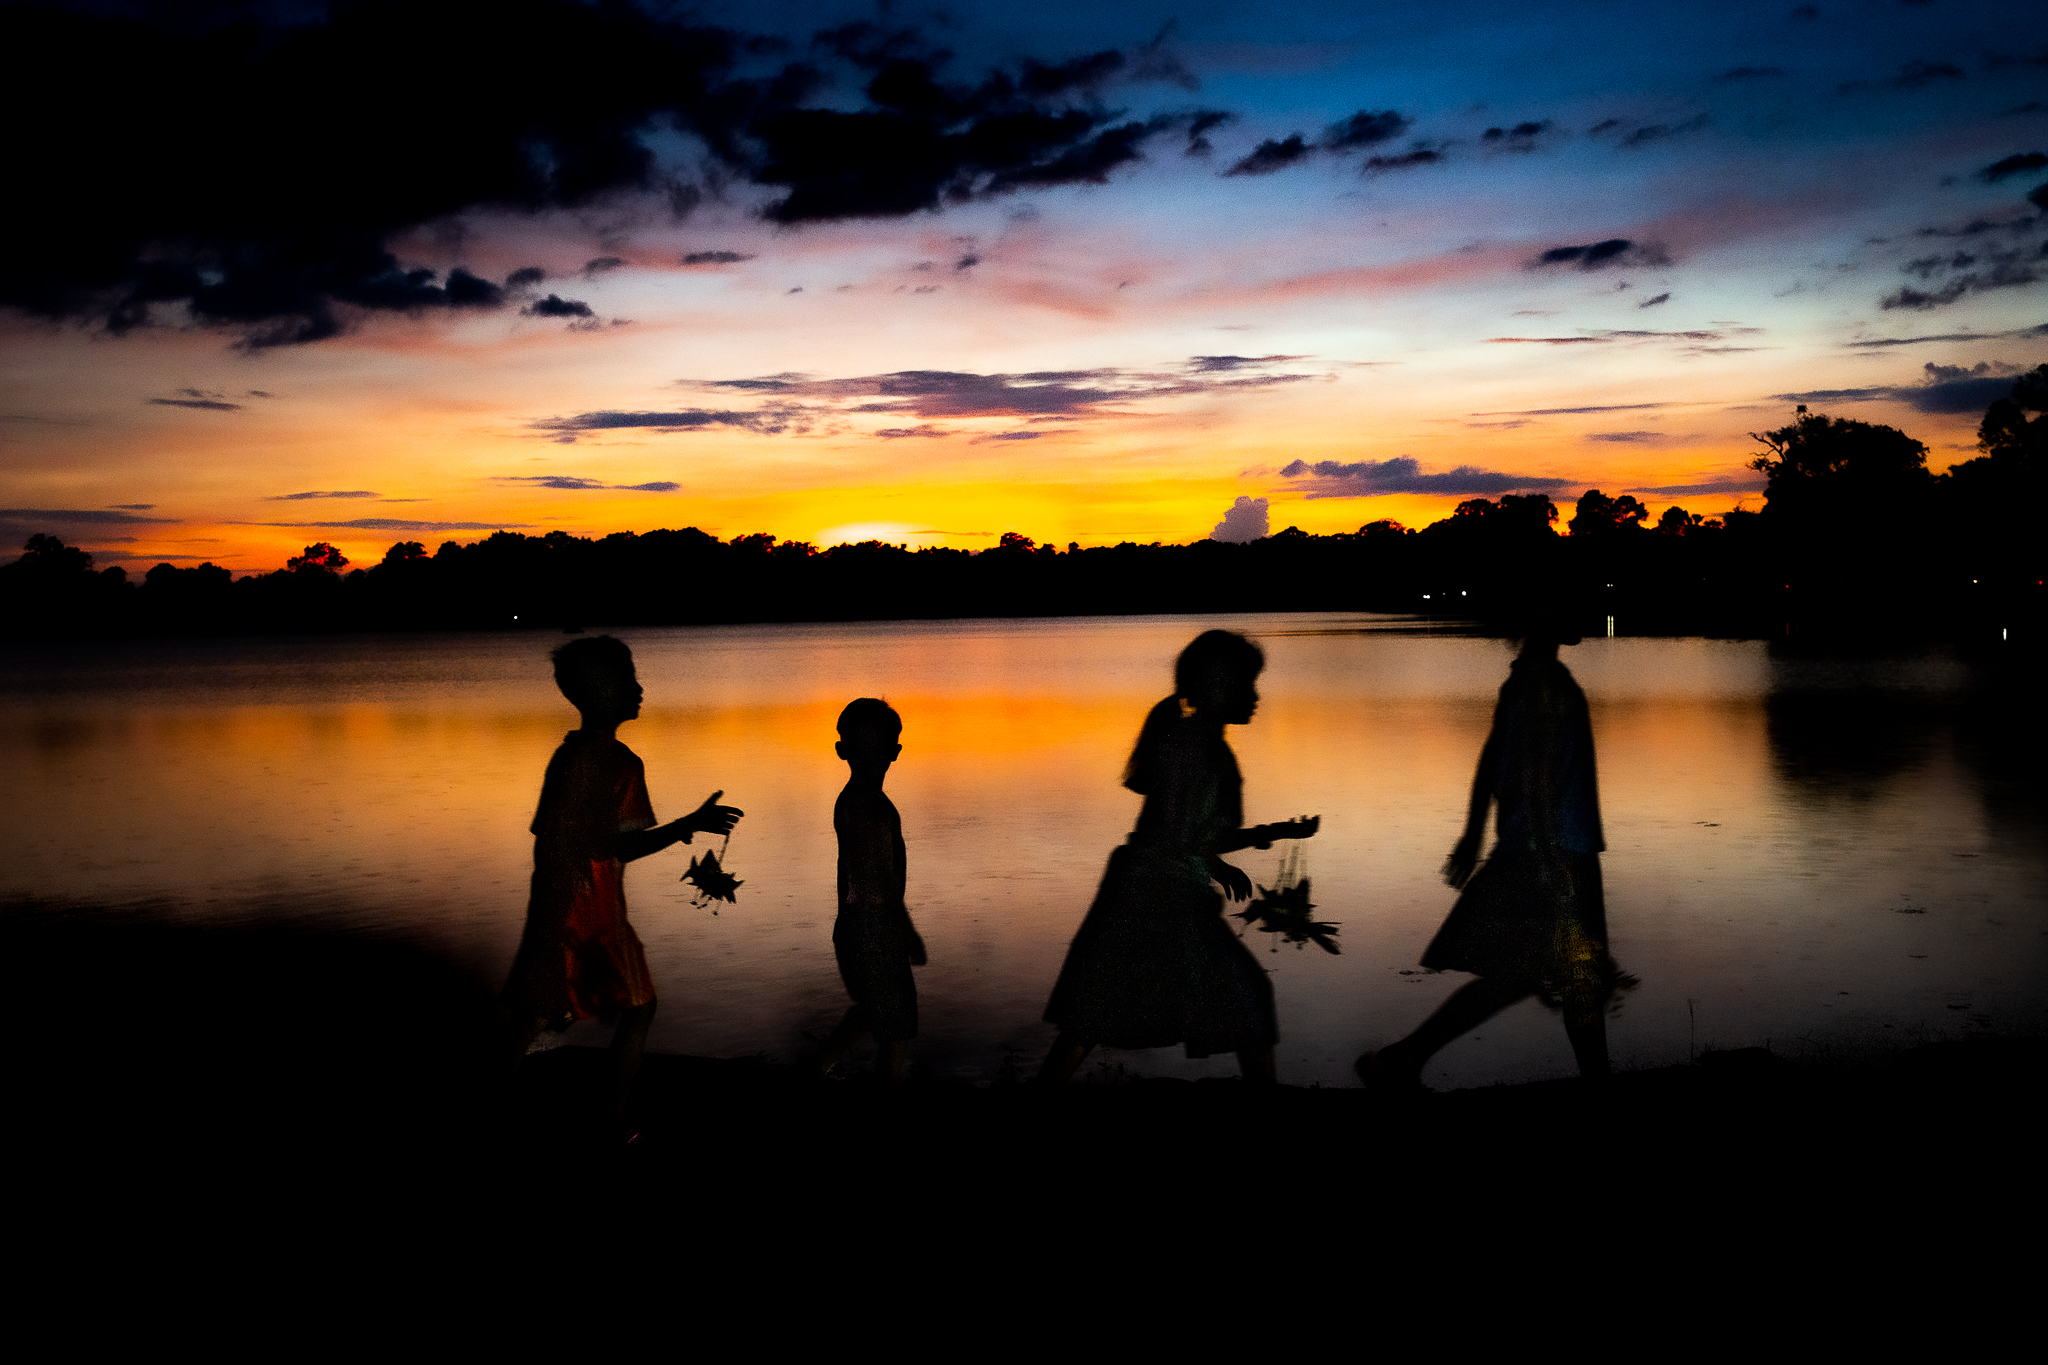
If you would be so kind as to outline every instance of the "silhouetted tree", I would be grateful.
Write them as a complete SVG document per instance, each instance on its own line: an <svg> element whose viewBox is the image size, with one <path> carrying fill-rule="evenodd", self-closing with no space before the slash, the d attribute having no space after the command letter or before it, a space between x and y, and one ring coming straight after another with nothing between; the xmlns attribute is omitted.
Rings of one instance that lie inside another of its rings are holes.
<svg viewBox="0 0 2048 1365"><path fill-rule="evenodd" d="M286 569L293 572L304 570L336 573L350 562L335 546L325 542L318 542L305 547L303 553L287 560Z"/></svg>
<svg viewBox="0 0 2048 1365"><path fill-rule="evenodd" d="M1631 495L1625 494L1617 498L1610 498L1597 489L1590 489L1578 500L1574 515L1568 524L1572 536L1602 535L1637 531L1648 516L1647 509Z"/></svg>

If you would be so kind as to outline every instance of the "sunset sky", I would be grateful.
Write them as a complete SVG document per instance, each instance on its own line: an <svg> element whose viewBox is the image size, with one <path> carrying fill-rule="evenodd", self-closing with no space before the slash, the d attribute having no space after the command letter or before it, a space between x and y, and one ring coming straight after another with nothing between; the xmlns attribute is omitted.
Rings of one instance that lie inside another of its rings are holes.
<svg viewBox="0 0 2048 1365"><path fill-rule="evenodd" d="M67 96L7 95L15 128L38 130L13 184L0 301L0 528L13 546L43 530L136 572L162 560L266 572L315 539L370 565L396 540L473 541L497 528L590 535L664 528L984 548L1006 529L1065 545L1200 539L1241 499L1263 499L1271 530L1346 531L1382 517L1424 526L1466 497L1544 491L1563 504L1590 487L1710 514L1761 500L1749 433L1785 424L1795 403L1906 429L1941 468L1973 454L1976 421L2010 376L2048 358L2048 37L2013 3L1319 4L587 6L522 0L492 33L439 6L187 5L151 33L159 6L106 4L13 8L4 19L18 65L55 72Z"/></svg>

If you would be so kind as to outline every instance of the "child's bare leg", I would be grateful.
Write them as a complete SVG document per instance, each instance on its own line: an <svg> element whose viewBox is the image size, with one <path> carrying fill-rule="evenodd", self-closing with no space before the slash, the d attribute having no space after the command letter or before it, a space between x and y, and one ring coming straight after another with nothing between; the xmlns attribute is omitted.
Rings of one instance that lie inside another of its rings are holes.
<svg viewBox="0 0 2048 1365"><path fill-rule="evenodd" d="M1591 1080L1604 1080L1610 1072L1604 1012L1599 1001L1568 1001L1565 1010L1565 1027L1582 1077Z"/></svg>
<svg viewBox="0 0 2048 1365"><path fill-rule="evenodd" d="M1070 1080L1095 1045L1092 1041L1076 1039L1062 1032L1056 1039L1038 1074L1037 1081L1042 1084L1064 1084Z"/></svg>
<svg viewBox="0 0 2048 1365"><path fill-rule="evenodd" d="M613 1037L611 1048L614 1077L613 1118L622 1119L640 1067L651 1022L656 1012L658 1002L650 1001L642 1005L631 1007L623 1011Z"/></svg>
<svg viewBox="0 0 2048 1365"><path fill-rule="evenodd" d="M1418 1083L1421 1069L1437 1051L1531 993L1524 987L1495 982L1481 976L1459 988L1409 1036L1377 1052L1375 1071L1392 1081Z"/></svg>
<svg viewBox="0 0 2048 1365"><path fill-rule="evenodd" d="M902 1080L909 1044L909 1040L895 1040L881 1044L876 1063L876 1075L892 1085Z"/></svg>
<svg viewBox="0 0 2048 1365"><path fill-rule="evenodd" d="M865 1009L857 1004L849 1008L813 1063L811 1070L814 1078L823 1080L841 1058L868 1032Z"/></svg>
<svg viewBox="0 0 2048 1365"><path fill-rule="evenodd" d="M1277 1085L1277 1074L1274 1048L1268 1048L1239 1050L1237 1053L1242 1079L1249 1084L1262 1085Z"/></svg>

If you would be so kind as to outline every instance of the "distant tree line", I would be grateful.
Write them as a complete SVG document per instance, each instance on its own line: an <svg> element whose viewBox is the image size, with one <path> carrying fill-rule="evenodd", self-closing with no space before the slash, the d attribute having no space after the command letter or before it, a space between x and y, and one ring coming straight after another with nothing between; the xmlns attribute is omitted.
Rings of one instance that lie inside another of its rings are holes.
<svg viewBox="0 0 2048 1365"><path fill-rule="evenodd" d="M1621 633L2036 637L2043 613L2048 415L2046 364L2026 375L1982 419L1978 456L1936 476L1926 468L1926 446L1894 428L1800 411L1789 425L1756 437L1765 450L1752 465L1768 477L1764 508L1710 519L1672 506L1653 525L1635 497L1587 491L1567 517L1543 494L1471 499L1420 531L1379 520L1347 534L1311 535L1293 527L1251 543L1041 545L1015 531L982 552L865 542L823 549L758 533L723 541L694 528L582 537L501 532L469 545L398 542L372 567L353 567L331 544L312 544L279 571L236 578L224 567L156 565L136 582L119 566L95 571L90 555L47 534L32 535L21 558L0 568L0 623L17 636L120 635L585 626L999 616L1321 610L1408 612L1455 618L1508 618L1534 597L1564 604L1594 634L1612 617Z"/></svg>

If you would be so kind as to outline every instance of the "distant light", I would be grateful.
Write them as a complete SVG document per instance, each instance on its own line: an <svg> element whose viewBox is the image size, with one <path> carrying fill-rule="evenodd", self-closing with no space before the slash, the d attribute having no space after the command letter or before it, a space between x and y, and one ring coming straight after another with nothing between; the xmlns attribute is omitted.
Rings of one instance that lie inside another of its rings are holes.
<svg viewBox="0 0 2048 1365"><path fill-rule="evenodd" d="M1430 600L1430 594L1423 594L1423 600Z"/></svg>
<svg viewBox="0 0 2048 1365"><path fill-rule="evenodd" d="M511 618L515 621L519 619L519 618L516 614Z"/></svg>

